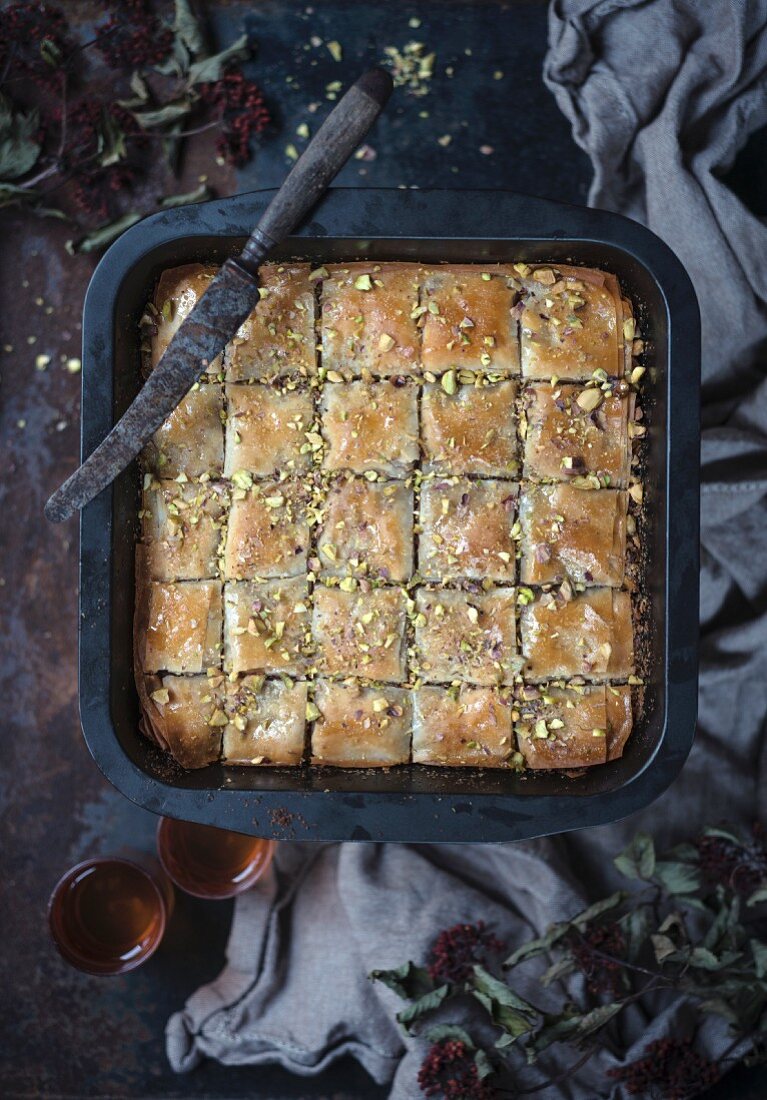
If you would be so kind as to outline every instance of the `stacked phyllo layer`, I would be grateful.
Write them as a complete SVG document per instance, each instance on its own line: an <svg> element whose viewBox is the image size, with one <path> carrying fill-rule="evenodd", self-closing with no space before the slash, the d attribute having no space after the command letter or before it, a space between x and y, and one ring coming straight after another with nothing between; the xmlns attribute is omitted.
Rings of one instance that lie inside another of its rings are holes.
<svg viewBox="0 0 767 1100"><path fill-rule="evenodd" d="M631 730L640 678L635 667L637 510L643 499L635 441L645 433L639 403L641 338L615 278L600 271L547 265L439 266L373 262L319 267L296 263L262 268L261 302L211 368L159 430L145 453L135 627L136 675L146 732L184 765L332 765L342 767L420 765L577 769L619 758ZM196 264L163 273L141 324L145 371L151 371L216 270Z"/></svg>

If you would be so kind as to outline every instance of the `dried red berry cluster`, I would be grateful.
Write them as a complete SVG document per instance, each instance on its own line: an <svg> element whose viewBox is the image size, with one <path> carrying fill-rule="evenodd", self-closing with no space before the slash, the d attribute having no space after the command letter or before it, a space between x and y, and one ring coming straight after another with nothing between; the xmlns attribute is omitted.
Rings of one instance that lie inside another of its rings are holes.
<svg viewBox="0 0 767 1100"><path fill-rule="evenodd" d="M443 1097L447 1100L492 1100L497 1092L484 1080L480 1079L477 1067L469 1050L464 1042L453 1039L447 1039L433 1045L419 1070L418 1083L423 1095Z"/></svg>
<svg viewBox="0 0 767 1100"><path fill-rule="evenodd" d="M719 1080L720 1072L718 1065L696 1051L690 1040L667 1038L650 1043L645 1049L642 1058L619 1068L608 1071L608 1075L624 1084L628 1093L665 1100L686 1100L699 1095Z"/></svg>
<svg viewBox="0 0 767 1100"><path fill-rule="evenodd" d="M438 981L458 983L468 978L475 964L484 962L487 954L496 954L504 950L505 945L494 935L486 929L485 922L480 920L474 924L457 924L439 934L431 949L428 965L428 971L433 980Z"/></svg>
<svg viewBox="0 0 767 1100"><path fill-rule="evenodd" d="M99 145L104 113L108 113L124 133L134 141L137 147L143 145L146 139L131 114L116 104L107 106L89 99L81 99L67 109L67 138L61 159L63 171L71 173L74 177L70 193L74 204L84 213L102 218L112 213L112 200L119 191L135 182L136 170L124 161L106 167L98 163ZM61 108L51 113L57 122L61 122Z"/></svg>
<svg viewBox="0 0 767 1100"><path fill-rule="evenodd" d="M621 960L625 957L626 945L625 939L620 928L616 923L588 927L571 945L571 950L579 969L586 979L588 989L594 993L608 993L614 996L623 991L623 970ZM604 958L605 954L614 958Z"/></svg>
<svg viewBox="0 0 767 1100"><path fill-rule="evenodd" d="M242 167L249 159L251 137L262 132L271 123L271 117L260 88L256 83L246 78L240 70L229 70L219 81L201 84L198 89L203 102L216 107L224 127L222 133L217 140L217 154L228 163L236 167Z"/></svg>
<svg viewBox="0 0 767 1100"><path fill-rule="evenodd" d="M121 10L98 28L99 40L97 47L107 63L114 68L136 68L161 64L172 50L174 36L171 29L161 23L148 0L124 0Z"/></svg>
<svg viewBox="0 0 767 1100"><path fill-rule="evenodd" d="M755 828L753 841L746 845L739 845L725 837L715 836L703 836L697 842L700 866L704 877L709 883L723 885L743 895L749 895L767 880L767 852L761 840L759 830Z"/></svg>
<svg viewBox="0 0 767 1100"><path fill-rule="evenodd" d="M7 76L17 77L24 76L32 79L38 86L47 87L60 81L59 73L45 60L41 47L47 42L59 55L67 55L72 47L68 34L68 26L65 16L59 8L45 2L31 3L27 0L7 5L0 18L0 67Z"/></svg>

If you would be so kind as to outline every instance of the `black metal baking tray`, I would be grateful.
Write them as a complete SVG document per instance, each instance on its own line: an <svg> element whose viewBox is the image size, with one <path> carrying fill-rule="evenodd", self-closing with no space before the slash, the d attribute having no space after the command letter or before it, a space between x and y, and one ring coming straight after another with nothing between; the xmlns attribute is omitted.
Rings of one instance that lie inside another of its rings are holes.
<svg viewBox="0 0 767 1100"><path fill-rule="evenodd" d="M697 702L699 475L699 313L690 280L672 252L648 230L622 217L505 192L339 189L329 192L303 227L282 246L277 258L301 257L317 263L358 259L480 262L517 260L584 263L614 272L639 311L641 330L649 335L646 360L653 399L649 404L646 506L651 516L647 576L652 612L645 706L621 760L592 769L576 780L558 774L411 766L385 771L208 767L191 773L178 770L138 730L139 711L132 666L133 568L139 486L137 469L130 470L82 512L81 526L80 609L80 710L86 743L104 775L127 797L153 812L264 836L317 840L430 841L510 841L610 822L647 805L667 787L681 768L693 741ZM163 269L186 262L220 260L239 248L274 192L262 191L156 214L126 232L107 252L95 272L86 297L83 327L82 456L89 454L134 396L139 384L138 324L150 286Z"/></svg>

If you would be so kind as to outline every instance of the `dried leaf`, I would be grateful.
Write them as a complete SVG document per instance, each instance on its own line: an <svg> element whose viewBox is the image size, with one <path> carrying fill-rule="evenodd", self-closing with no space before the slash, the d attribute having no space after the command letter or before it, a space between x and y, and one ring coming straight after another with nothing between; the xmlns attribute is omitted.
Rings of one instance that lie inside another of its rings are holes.
<svg viewBox="0 0 767 1100"><path fill-rule="evenodd" d="M476 1066L479 1079L483 1080L490 1076L495 1072L495 1068L490 1061L485 1051L481 1048L475 1051L474 1062Z"/></svg>
<svg viewBox="0 0 767 1100"><path fill-rule="evenodd" d="M17 111L6 97L0 95L0 180L12 180L22 177L32 168L39 158L41 147L34 137L39 130L39 115L36 109L25 111Z"/></svg>
<svg viewBox="0 0 767 1100"><path fill-rule="evenodd" d="M187 99L182 99L163 105L162 107L134 113L134 118L143 129L151 129L160 128L181 118L188 114L191 109L191 101Z"/></svg>
<svg viewBox="0 0 767 1100"><path fill-rule="evenodd" d="M539 1012L533 1005L516 995L510 987L490 974L481 965L474 965L472 983L474 987L474 995L487 1011L494 1023L515 1039L533 1030L539 1018Z"/></svg>
<svg viewBox="0 0 767 1100"><path fill-rule="evenodd" d="M543 936L529 941L518 948L503 963L503 969L510 969L522 961L536 957L546 952L566 934L571 926L567 923L561 922L551 926Z"/></svg>
<svg viewBox="0 0 767 1100"><path fill-rule="evenodd" d="M43 60L53 68L58 68L61 64L63 57L62 51L52 39L45 37L40 44L40 53Z"/></svg>
<svg viewBox="0 0 767 1100"><path fill-rule="evenodd" d="M188 0L175 0L175 14L174 29L176 34L191 53L197 55L205 51L205 43L201 28Z"/></svg>
<svg viewBox="0 0 767 1100"><path fill-rule="evenodd" d="M593 904L571 919L569 923L581 930L599 916L620 904L627 896L624 891L618 891L608 897Z"/></svg>
<svg viewBox="0 0 767 1100"><path fill-rule="evenodd" d="M528 1047L528 1060L534 1061L536 1055L547 1049L555 1042L566 1040L577 1044L602 1028L622 1010L623 1002L611 1002L598 1006L584 1014L573 1012L566 1012L558 1016L554 1015L546 1017L547 1022L539 1031Z"/></svg>
<svg viewBox="0 0 767 1100"><path fill-rule="evenodd" d="M89 253L97 250L111 243L125 231L141 219L143 215L139 213L129 213L119 218L113 222L100 227L77 241L71 240L66 242L65 249L71 255L78 253Z"/></svg>
<svg viewBox="0 0 767 1100"><path fill-rule="evenodd" d="M416 966L413 962L407 962L398 968L387 970L373 970L369 976L372 981L378 981L390 988L403 999L418 998L435 989L434 982L426 968Z"/></svg>
<svg viewBox="0 0 767 1100"><path fill-rule="evenodd" d="M191 65L188 72L187 83L190 87L198 83L217 81L221 78L228 63L235 60L242 60L248 57L250 52L247 34L244 34L228 47L219 53L199 60Z"/></svg>
<svg viewBox="0 0 767 1100"><path fill-rule="evenodd" d="M431 1043L436 1043L451 1039L463 1042L467 1049L471 1051L475 1049L475 1045L470 1035L462 1028L457 1025L451 1024L439 1024L424 1030L421 1034L422 1038Z"/></svg>
<svg viewBox="0 0 767 1100"><path fill-rule="evenodd" d="M685 863L673 861L657 861L652 877L671 895L683 895L693 893L701 888L701 876L699 870L695 867Z"/></svg>
<svg viewBox="0 0 767 1100"><path fill-rule="evenodd" d="M198 188L186 193L170 195L166 196L160 200L160 206L164 208L172 208L203 201L211 197L211 192L209 187L205 184L201 184Z"/></svg>
<svg viewBox="0 0 767 1100"><path fill-rule="evenodd" d="M767 945L761 941L756 939L750 939L749 943L754 961L756 976L761 979L767 975Z"/></svg>
<svg viewBox="0 0 767 1100"><path fill-rule="evenodd" d="M615 867L626 877L632 879L648 879L652 877L655 867L655 854L654 843L651 837L645 833L638 833L624 851L614 859Z"/></svg>
<svg viewBox="0 0 767 1100"><path fill-rule="evenodd" d="M567 976L576 969L576 963L574 958L571 954L566 954L545 971L540 979L541 983L545 988L553 982Z"/></svg>
<svg viewBox="0 0 767 1100"><path fill-rule="evenodd" d="M397 1019L407 1032L411 1032L413 1024L424 1015L440 1006L450 992L450 987L446 984L434 989L415 1000L397 1014Z"/></svg>
<svg viewBox="0 0 767 1100"><path fill-rule="evenodd" d="M115 164L126 157L125 135L108 109L102 108L98 136L99 162L104 168Z"/></svg>
<svg viewBox="0 0 767 1100"><path fill-rule="evenodd" d="M746 905L750 907L767 901L767 886L762 886L752 893L748 899Z"/></svg>

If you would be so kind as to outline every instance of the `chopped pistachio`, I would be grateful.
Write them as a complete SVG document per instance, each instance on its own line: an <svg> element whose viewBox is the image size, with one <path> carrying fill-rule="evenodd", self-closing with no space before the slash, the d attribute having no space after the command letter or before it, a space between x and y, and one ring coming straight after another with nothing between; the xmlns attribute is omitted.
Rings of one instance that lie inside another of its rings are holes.
<svg viewBox="0 0 767 1100"><path fill-rule="evenodd" d="M306 721L313 721L321 716L321 712L317 706L311 701L306 704L305 715Z"/></svg>
<svg viewBox="0 0 767 1100"><path fill-rule="evenodd" d="M154 702L160 705L165 705L169 703L169 692L167 688L162 688L156 690L151 693L151 697Z"/></svg>
<svg viewBox="0 0 767 1100"><path fill-rule="evenodd" d="M576 401L580 408L588 412L595 410L601 403L603 399L603 395L600 389L593 388L581 390L577 397Z"/></svg>
<svg viewBox="0 0 767 1100"><path fill-rule="evenodd" d="M341 62L343 55L342 46L337 40L332 40L326 43L328 49L331 55L336 62Z"/></svg>
<svg viewBox="0 0 767 1100"><path fill-rule="evenodd" d="M365 273L356 277L354 283L355 290L363 291L370 291L374 288L369 274Z"/></svg>
<svg viewBox="0 0 767 1100"><path fill-rule="evenodd" d="M452 395L456 393L457 385L456 371L452 369L443 374L441 380L441 385L445 393Z"/></svg>

